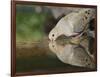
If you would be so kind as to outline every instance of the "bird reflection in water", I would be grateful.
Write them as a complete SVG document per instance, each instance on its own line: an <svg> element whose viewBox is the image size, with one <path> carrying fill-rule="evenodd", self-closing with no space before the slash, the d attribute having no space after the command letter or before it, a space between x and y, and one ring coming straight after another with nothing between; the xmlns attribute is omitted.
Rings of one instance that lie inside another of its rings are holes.
<svg viewBox="0 0 100 77"><path fill-rule="evenodd" d="M65 44L65 42L63 43L59 43L59 41L50 41L49 44L49 49L54 53L55 53L59 60L64 63L76 66L83 67L92 68L90 69L95 68L95 64L93 60L93 55L90 54L88 47L89 43L88 45L89 41L88 43L89 40L86 39L82 41L78 44L75 44L68 42Z"/></svg>

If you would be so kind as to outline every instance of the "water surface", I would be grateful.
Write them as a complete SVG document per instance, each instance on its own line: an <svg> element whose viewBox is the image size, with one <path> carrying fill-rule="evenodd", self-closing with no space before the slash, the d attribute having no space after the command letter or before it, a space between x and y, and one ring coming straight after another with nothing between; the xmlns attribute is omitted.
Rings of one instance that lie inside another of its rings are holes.
<svg viewBox="0 0 100 77"><path fill-rule="evenodd" d="M40 71L38 72L49 71L60 71L58 70L63 71L71 72L80 71L88 71L95 70L95 64L93 59L89 53L87 51L89 46L88 45L88 41L86 41L86 40L77 45L78 44L73 44L66 42L62 43L58 41L56 42L55 40L55 42L44 40L46 41L42 40L38 42L26 43L17 43L16 54L16 71L17 73L30 72L35 72Z"/></svg>

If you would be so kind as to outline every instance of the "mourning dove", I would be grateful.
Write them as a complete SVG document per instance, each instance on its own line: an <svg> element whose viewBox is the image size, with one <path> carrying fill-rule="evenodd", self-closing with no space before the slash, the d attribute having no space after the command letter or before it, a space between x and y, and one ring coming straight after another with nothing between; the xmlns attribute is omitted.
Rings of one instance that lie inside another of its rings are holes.
<svg viewBox="0 0 100 77"><path fill-rule="evenodd" d="M87 25L88 27L87 23L88 25L89 21L93 19L95 15L95 9L87 8L86 9L82 9L76 12L73 12L67 15L66 15L60 19L54 28L50 31L49 35L49 39L54 41L55 40L59 37L59 36L64 35L68 37L73 36L79 36L77 37L81 36L85 29L86 30L88 28Z"/></svg>
<svg viewBox="0 0 100 77"><path fill-rule="evenodd" d="M80 45L71 44L69 43L68 45L68 43L65 45L56 44L58 43L55 41L50 41L49 43L49 47L52 52L56 54L59 60L64 63L76 66L85 67L91 68L95 68L95 64L94 64L93 60L90 55L89 55L84 47Z"/></svg>

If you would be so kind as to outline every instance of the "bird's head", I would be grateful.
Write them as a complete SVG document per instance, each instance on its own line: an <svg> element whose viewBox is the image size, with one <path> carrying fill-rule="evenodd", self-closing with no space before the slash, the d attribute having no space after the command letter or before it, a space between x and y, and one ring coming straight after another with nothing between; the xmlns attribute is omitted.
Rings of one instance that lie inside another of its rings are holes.
<svg viewBox="0 0 100 77"><path fill-rule="evenodd" d="M49 38L51 41L55 41L57 38L59 34L58 33L57 29L53 28L50 32L49 34Z"/></svg>

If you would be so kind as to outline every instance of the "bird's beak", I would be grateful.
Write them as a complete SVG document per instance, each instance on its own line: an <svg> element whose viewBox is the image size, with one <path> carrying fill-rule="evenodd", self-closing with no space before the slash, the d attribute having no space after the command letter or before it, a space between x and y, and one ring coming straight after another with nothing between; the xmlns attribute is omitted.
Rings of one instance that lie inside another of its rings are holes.
<svg viewBox="0 0 100 77"><path fill-rule="evenodd" d="M54 40L56 39L51 39L52 42L56 41Z"/></svg>
<svg viewBox="0 0 100 77"><path fill-rule="evenodd" d="M48 38L49 41L54 41L52 38L50 38L52 39Z"/></svg>
<svg viewBox="0 0 100 77"><path fill-rule="evenodd" d="M50 40L53 41L53 39Z"/></svg>

